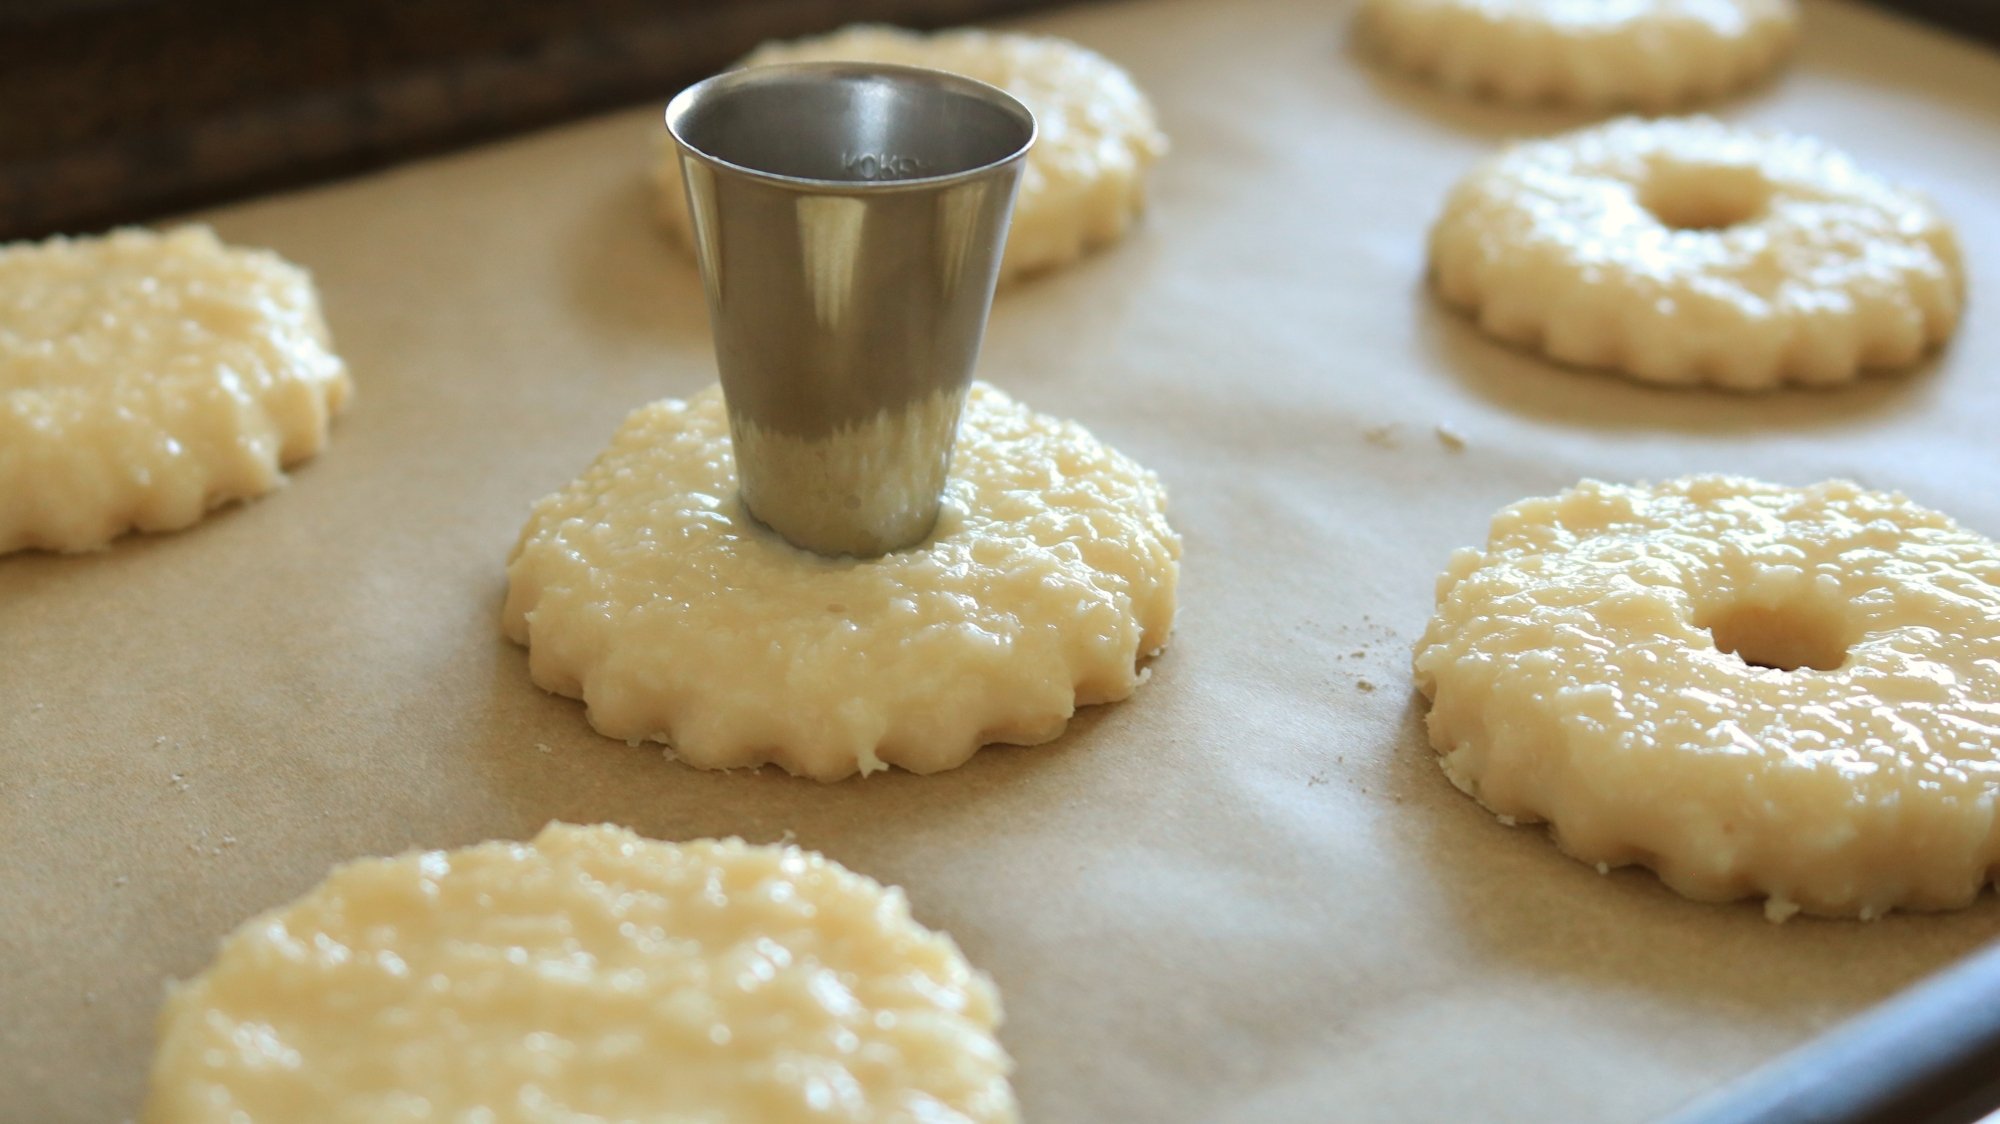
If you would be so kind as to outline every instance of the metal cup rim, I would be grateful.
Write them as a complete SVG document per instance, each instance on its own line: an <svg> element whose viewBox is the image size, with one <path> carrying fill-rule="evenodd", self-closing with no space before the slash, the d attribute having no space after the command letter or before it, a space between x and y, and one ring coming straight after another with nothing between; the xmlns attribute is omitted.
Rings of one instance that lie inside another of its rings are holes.
<svg viewBox="0 0 2000 1124"><path fill-rule="evenodd" d="M1017 98L997 86L948 71L900 64L853 62L802 62L766 64L724 71L685 88L671 99L663 114L669 135L681 151L708 165L773 186L820 193L876 195L904 191L928 190L980 178L1023 159L1039 137L1039 124L1032 111ZM997 159L970 168L940 175L890 180L825 179L785 175L740 164L716 156L687 141L678 126L695 104L717 88L769 79L784 74L804 74L831 77L872 77L887 76L917 79L981 99L1020 119L1026 126L1026 138L1016 149Z"/></svg>

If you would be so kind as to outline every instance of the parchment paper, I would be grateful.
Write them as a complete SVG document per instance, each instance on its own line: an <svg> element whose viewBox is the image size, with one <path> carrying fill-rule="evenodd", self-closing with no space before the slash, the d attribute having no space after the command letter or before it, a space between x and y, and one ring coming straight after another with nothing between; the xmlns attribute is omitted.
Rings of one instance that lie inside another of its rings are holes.
<svg viewBox="0 0 2000 1124"><path fill-rule="evenodd" d="M1478 108L1369 71L1347 49L1347 4L1159 0L1070 9L1027 25L1094 45L1127 65L1155 98L1177 149L1159 171L1152 217L1125 246L999 297L983 373L1039 408L1076 417L1165 475L1188 547L1179 634L1133 700L1083 713L1059 743L987 750L957 772L822 785L773 773L703 774L590 732L579 704L539 692L497 627L505 556L531 502L585 466L631 406L712 380L697 274L655 231L642 178L656 107L207 216L228 240L269 245L313 269L361 394L326 453L281 492L174 535L128 538L99 555L0 557L0 1120L111 1121L137 1112L162 981L198 972L222 934L355 857L529 835L547 820L614 821L660 838L788 836L908 891L922 921L949 930L1003 988L1022 1101L1032 1121L1643 1121L1807 1038L2000 931L1993 897L1962 914L1770 926L1755 905L1694 905L1637 870L1603 876L1558 854L1538 829L1507 829L1448 785L1423 741L1406 662L1450 550L1480 540L1494 508L1593 475L1625 479L1727 469L1798 483L1838 474L1900 490L2000 535L1992 430L2000 418L2000 330L1987 312L2000 286L2000 56L1833 0L1811 4L1802 58L1783 81L1721 112L1820 134L1876 168L1929 190L1957 219L1972 272L1973 314L1943 360L1911 376L1834 392L1751 398L1655 391L1506 352L1433 305L1420 288L1422 233L1452 180L1503 135L1554 130L1579 118ZM1433 432L1443 422L1468 441L1453 452Z"/></svg>

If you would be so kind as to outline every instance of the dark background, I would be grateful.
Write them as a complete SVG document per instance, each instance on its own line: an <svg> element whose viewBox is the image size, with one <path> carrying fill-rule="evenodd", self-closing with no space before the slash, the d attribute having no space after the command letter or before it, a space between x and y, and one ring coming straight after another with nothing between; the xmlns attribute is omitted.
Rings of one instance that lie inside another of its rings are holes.
<svg viewBox="0 0 2000 1124"><path fill-rule="evenodd" d="M84 231L362 170L650 98L661 101L684 84L718 69L766 38L807 34L863 19L934 28L1053 5L1043 0L0 0L0 240ZM2000 0L1894 0L1891 6L2000 45Z"/></svg>

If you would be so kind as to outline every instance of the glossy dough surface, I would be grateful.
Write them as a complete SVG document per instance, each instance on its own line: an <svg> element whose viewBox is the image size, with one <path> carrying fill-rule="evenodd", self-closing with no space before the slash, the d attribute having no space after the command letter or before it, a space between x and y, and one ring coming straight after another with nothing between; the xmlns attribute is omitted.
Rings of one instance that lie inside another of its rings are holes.
<svg viewBox="0 0 2000 1124"><path fill-rule="evenodd" d="M1859 170L1849 158L1810 138L1755 132L1700 118L1668 121L1624 120L1560 137L1515 146L1478 168L1454 189L1429 237L1432 280L1445 301L1469 311L1488 334L1568 363L1613 369L1643 381L1672 384L1709 383L1742 390L1851 381L1867 370L1907 367L1950 336L1960 316L1964 286L1959 248L1952 227L1927 200Z"/></svg>
<svg viewBox="0 0 2000 1124"><path fill-rule="evenodd" d="M915 923L903 895L809 851L730 840L668 845L619 828L551 825L529 844L501 842L345 864L298 901L248 921L227 939L209 970L171 991L161 1019L146 1124L517 1124L946 1122L960 1124L1016 1120L1009 1057L993 1035L1002 1013L991 980L969 967L952 939Z"/></svg>
<svg viewBox="0 0 2000 1124"><path fill-rule="evenodd" d="M1399 69L1425 78L1455 92L1517 104L1553 103L1589 109L1634 108L1654 114L1721 96L1759 81L1786 59L1796 38L1799 13L1795 0L1363 0L1359 15L1361 31L1374 50Z"/></svg>
<svg viewBox="0 0 2000 1124"><path fill-rule="evenodd" d="M1968 905L2000 863L2000 546L1902 498L1835 481L1797 490L1732 477L1692 477L1653 487L1586 482L1558 496L1521 501L1496 515L1485 550L1461 550L1438 583L1438 612L1415 650L1416 683L1432 702L1427 731L1452 782L1505 819L1548 822L1562 850L1590 864L1647 864L1678 892L1706 901L1761 896L1774 920L1798 911L1869 918L1895 908L1941 909Z"/></svg>
<svg viewBox="0 0 2000 1124"><path fill-rule="evenodd" d="M342 408L353 389L345 365L333 354L309 274L267 251L225 248L206 227L186 227L165 233L125 229L105 236L0 245L0 553L25 548L77 551L99 548L128 529L163 531L187 527L220 503L264 494L283 482L281 467L317 454L326 441L330 416Z"/></svg>
<svg viewBox="0 0 2000 1124"><path fill-rule="evenodd" d="M1165 492L1155 476L1071 423L1031 412L988 385L974 384L961 424L938 527L927 543L874 560L828 559L799 550L748 519L737 496L728 424L719 391L646 405L630 416L584 475L536 505L510 561L504 630L529 648L531 676L545 689L585 700L592 726L611 737L665 742L680 759L705 769L775 764L825 781L895 765L922 773L955 767L988 742L1032 744L1056 738L1077 706L1125 698L1145 679L1136 662L1164 647L1173 623L1180 541L1165 519Z"/></svg>
<svg viewBox="0 0 2000 1124"><path fill-rule="evenodd" d="M848 61L922 66L960 74L1002 88L1025 104L1036 116L1038 137L1023 170L1015 211L1000 269L1000 281L1059 267L1120 238L1145 207L1145 174L1169 147L1147 99L1122 69L1093 51L1058 38L962 29L927 34L874 25L858 25L821 37L765 44L738 65ZM681 174L671 143L663 143L654 169L662 219L684 246L693 245Z"/></svg>

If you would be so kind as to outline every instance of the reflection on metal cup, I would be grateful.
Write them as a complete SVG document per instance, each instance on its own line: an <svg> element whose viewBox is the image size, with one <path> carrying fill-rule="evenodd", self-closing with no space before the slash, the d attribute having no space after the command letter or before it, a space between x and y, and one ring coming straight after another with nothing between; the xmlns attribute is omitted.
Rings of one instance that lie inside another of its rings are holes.
<svg viewBox="0 0 2000 1124"><path fill-rule="evenodd" d="M794 544L823 554L871 557L922 542L936 521L957 425L984 331L1023 159L1036 134L1032 113L1005 92L974 80L917 68L873 64L809 63L744 69L715 76L684 91L667 106L666 123L678 149L731 426L741 495L751 514Z"/></svg>

